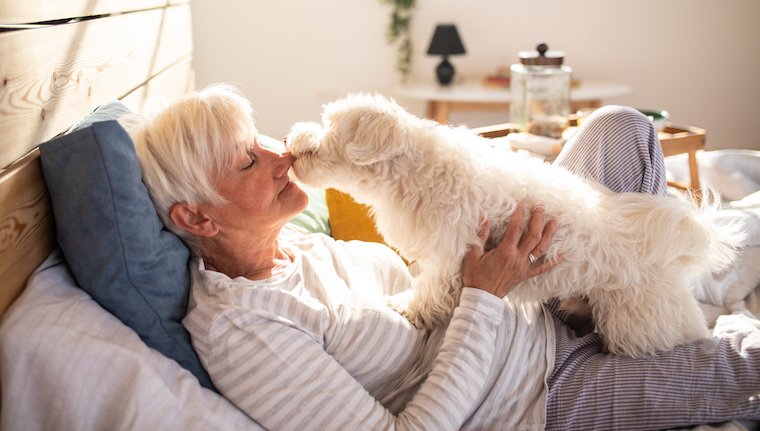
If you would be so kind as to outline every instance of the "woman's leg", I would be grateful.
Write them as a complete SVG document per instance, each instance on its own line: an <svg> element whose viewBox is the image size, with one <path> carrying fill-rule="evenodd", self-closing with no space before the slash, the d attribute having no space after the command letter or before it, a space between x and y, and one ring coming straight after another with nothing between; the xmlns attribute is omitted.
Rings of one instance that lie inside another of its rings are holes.
<svg viewBox="0 0 760 431"><path fill-rule="evenodd" d="M662 429L725 421L735 419L760 419L760 322L746 316L730 316L744 327L715 338L699 340L650 357L634 359L603 352L603 344L597 333L578 338L564 325L555 319L555 329L557 352L554 372L549 381L549 392L547 402L547 430L587 430Z"/></svg>
<svg viewBox="0 0 760 431"><path fill-rule="evenodd" d="M751 322L744 331L724 334L724 338L704 339L651 357L636 359L605 353L600 335L586 331L573 332L579 327L579 323L556 309L556 301L547 304L555 316L556 354L555 368L549 382L549 393L547 403L547 430L558 429L659 429L722 421L738 418L760 419L760 322L747 318ZM598 110L588 118L563 150L555 162L582 176L596 180L616 192L635 192L662 194L666 192L665 172L661 147L654 128L645 116L630 108L610 106Z"/></svg>
<svg viewBox="0 0 760 431"><path fill-rule="evenodd" d="M637 192L662 195L666 193L666 178L661 144L651 121L637 110L627 107L610 105L598 109L585 120L579 129L566 144L554 163L567 169L579 176L593 180L616 192ZM595 327L589 318L568 313L561 309L558 300L552 299L546 304L549 310L561 320L582 335L591 332Z"/></svg>
<svg viewBox="0 0 760 431"><path fill-rule="evenodd" d="M579 129L566 144L553 164L564 167L578 175L595 180L616 192L638 192L654 194L666 194L666 178L661 145L654 127L647 117L632 108L612 105L597 109L583 122Z"/></svg>

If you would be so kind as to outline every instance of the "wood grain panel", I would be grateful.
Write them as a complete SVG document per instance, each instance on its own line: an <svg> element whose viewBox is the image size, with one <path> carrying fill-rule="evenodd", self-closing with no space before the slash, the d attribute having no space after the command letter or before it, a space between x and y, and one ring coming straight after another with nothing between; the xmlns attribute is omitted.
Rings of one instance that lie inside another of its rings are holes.
<svg viewBox="0 0 760 431"><path fill-rule="evenodd" d="M191 15L189 5L181 5L69 24L0 33L0 111L0 169L25 154L40 143L46 141L82 117L94 107L116 97L124 96L161 71L192 53Z"/></svg>
<svg viewBox="0 0 760 431"><path fill-rule="evenodd" d="M101 15L142 10L159 7L171 4L179 4L186 3L190 0L32 0L14 1L2 0L0 4L0 25L11 24L22 24L33 23L96 15Z"/></svg>
<svg viewBox="0 0 760 431"><path fill-rule="evenodd" d="M192 60L192 56L188 55L143 85L139 87L121 99L122 102L134 112L146 114L154 112L173 100L195 89L195 75Z"/></svg>
<svg viewBox="0 0 760 431"><path fill-rule="evenodd" d="M51 252L55 244L54 224L49 200L42 176L38 150L35 150L0 173L0 282L3 286L0 290L0 314L2 314L23 289L30 274Z"/></svg>
<svg viewBox="0 0 760 431"><path fill-rule="evenodd" d="M22 291L31 272L50 254L56 243L54 219L40 165L39 150L36 148L4 170L0 170L0 316ZM178 97L193 89L194 79L191 57L187 56L130 93L121 100L135 112L144 112L143 108L160 106L167 101Z"/></svg>

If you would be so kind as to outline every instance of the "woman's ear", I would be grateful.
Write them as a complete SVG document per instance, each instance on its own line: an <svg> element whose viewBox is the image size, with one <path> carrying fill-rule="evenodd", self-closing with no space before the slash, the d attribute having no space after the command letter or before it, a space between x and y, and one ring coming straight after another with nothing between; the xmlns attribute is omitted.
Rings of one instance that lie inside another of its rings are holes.
<svg viewBox="0 0 760 431"><path fill-rule="evenodd" d="M202 237L210 237L215 235L219 232L219 228L216 223L197 206L184 203L175 203L169 210L169 217L176 226L195 236Z"/></svg>

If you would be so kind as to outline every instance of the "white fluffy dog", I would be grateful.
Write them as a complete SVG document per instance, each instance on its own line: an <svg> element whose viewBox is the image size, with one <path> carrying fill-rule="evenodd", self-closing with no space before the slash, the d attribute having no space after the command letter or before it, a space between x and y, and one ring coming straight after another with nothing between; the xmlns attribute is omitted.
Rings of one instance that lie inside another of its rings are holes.
<svg viewBox="0 0 760 431"><path fill-rule="evenodd" d="M709 220L709 212L680 199L636 193L614 193L602 186L577 177L565 169L511 151L495 149L487 140L464 128L452 128L411 115L394 102L379 96L356 95L325 105L321 123L297 123L287 136L287 144L295 159L293 170L300 182L319 187L332 187L345 191L372 208L378 228L388 244L396 248L407 260L419 262L422 271L414 280L411 298L402 313L417 325L434 326L449 318L459 299L461 287L461 263L468 246L478 243L479 226L484 215L491 223L491 243L499 243L518 200L527 208L542 206L548 219L555 219L560 225L544 258L553 259L561 253L565 260L552 270L522 282L508 296L513 300L541 300L587 297L596 324L609 351L632 356L651 354L708 335L704 317L690 290L690 280L707 270L714 270L729 264L736 253L720 236L730 239L733 232L720 232Z"/></svg>

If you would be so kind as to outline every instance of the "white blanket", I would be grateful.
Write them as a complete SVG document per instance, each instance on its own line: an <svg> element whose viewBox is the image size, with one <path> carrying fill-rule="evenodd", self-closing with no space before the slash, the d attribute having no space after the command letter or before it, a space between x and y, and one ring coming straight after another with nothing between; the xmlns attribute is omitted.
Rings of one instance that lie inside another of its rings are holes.
<svg viewBox="0 0 760 431"><path fill-rule="evenodd" d="M746 150L698 151L697 156L701 185L715 188L723 196L724 207L717 220L723 223L740 223L746 235L741 253L731 267L717 274L708 274L695 282L695 295L703 304L703 309L709 322L713 325L718 315L739 311L747 310L758 316L760 312L760 151ZM669 179L684 181L688 178L688 166L685 154L666 158L666 165Z"/></svg>

